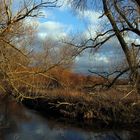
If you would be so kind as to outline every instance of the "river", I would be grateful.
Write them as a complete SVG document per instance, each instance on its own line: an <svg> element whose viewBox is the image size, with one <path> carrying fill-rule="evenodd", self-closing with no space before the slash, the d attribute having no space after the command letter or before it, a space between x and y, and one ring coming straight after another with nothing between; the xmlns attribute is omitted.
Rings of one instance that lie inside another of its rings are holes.
<svg viewBox="0 0 140 140"><path fill-rule="evenodd" d="M86 127L69 123L64 122L59 119L49 117L49 118L43 115L36 111L28 109L22 105L15 102L16 101L5 100L3 99L0 103L0 140L140 140L140 130L138 129L133 129L129 128L125 129L110 129L93 129Z"/></svg>

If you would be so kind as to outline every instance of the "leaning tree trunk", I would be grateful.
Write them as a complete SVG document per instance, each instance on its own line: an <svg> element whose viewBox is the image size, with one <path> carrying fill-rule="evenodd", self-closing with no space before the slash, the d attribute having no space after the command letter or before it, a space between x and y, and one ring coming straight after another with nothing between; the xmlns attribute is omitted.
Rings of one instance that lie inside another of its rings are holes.
<svg viewBox="0 0 140 140"><path fill-rule="evenodd" d="M136 59L134 59L132 54L130 50L129 49L129 48L122 35L118 27L112 14L109 8L108 9L108 5L107 0L102 0L103 6L103 7L105 14L109 20L112 26L116 36L119 41L123 51L127 60L131 73L132 76L133 74L133 82L135 82L135 84L134 84L138 94L139 92L140 94L140 75L138 71L138 68L136 66L137 62L136 64Z"/></svg>

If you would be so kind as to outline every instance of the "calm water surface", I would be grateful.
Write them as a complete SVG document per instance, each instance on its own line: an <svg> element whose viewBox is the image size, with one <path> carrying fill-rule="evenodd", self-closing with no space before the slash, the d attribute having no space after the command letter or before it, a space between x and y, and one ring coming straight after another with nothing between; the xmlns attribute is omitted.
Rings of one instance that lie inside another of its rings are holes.
<svg viewBox="0 0 140 140"><path fill-rule="evenodd" d="M40 115L39 113L32 110L30 110L12 101L0 101L0 140L140 140L140 130L136 129L130 130L132 129L126 130L99 130L76 127L76 126L65 124L64 122L60 123L60 121L55 119L49 119Z"/></svg>

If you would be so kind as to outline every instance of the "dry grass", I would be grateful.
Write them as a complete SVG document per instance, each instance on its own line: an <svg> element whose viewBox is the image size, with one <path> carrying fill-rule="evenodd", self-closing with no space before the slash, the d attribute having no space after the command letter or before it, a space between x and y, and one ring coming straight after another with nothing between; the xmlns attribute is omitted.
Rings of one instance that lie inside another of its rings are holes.
<svg viewBox="0 0 140 140"><path fill-rule="evenodd" d="M105 91L88 94L83 93L81 92L69 90L70 89L64 90L58 89L56 90L52 90L42 93L42 96L44 96L44 98L38 98L38 103L31 102L34 108L35 105L40 111L40 109L46 111L52 109L51 111L57 112L57 115L63 116L69 118L75 118L79 119L90 120L88 119L95 121L95 120L99 120L103 123L104 123L108 125L111 123L133 124L135 124L140 123L140 113L139 115L140 107L140 96L133 93L126 97L126 93L124 92L118 92L117 90L113 89L107 90ZM29 102L34 100L28 100ZM27 101L25 98L25 102Z"/></svg>
<svg viewBox="0 0 140 140"><path fill-rule="evenodd" d="M122 85L117 85L112 88L108 90L96 90L92 89L85 93L84 86L90 86L104 82L104 80L100 78L96 77L88 76L83 76L74 74L67 70L59 68L55 68L47 73L39 74L35 75L31 73L35 71L35 69L23 72L18 70L18 74L16 74L14 84L17 88L20 93L17 97L17 99L21 99L24 103L26 103L34 108L36 107L40 110L56 112L56 114L62 116L70 118L85 119L90 119L94 121L99 120L107 124L111 122L120 123L131 123L133 124L140 123L140 95L136 94L136 91L124 84ZM126 81L121 81L117 84L123 83L122 82L126 83Z"/></svg>
<svg viewBox="0 0 140 140"><path fill-rule="evenodd" d="M81 91L73 90L69 88L62 89L60 88L56 88L58 89L48 90L36 90L35 94L34 92L30 91L30 93L27 92L23 94L28 94L32 96L43 96L49 98L56 98L70 101L71 102L76 101L74 100L80 101L78 100L83 101L91 103L94 99L99 98L103 100L113 101L116 102L129 100L130 101L135 101L140 100L140 95L137 94L134 89L125 91L123 90L117 90L113 88L112 88L108 90L103 90L87 93L85 93Z"/></svg>

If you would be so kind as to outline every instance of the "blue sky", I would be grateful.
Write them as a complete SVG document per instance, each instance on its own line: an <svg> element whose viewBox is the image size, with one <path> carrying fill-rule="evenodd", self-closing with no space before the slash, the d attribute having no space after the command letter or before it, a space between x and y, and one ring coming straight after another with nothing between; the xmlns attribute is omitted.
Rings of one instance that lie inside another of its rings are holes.
<svg viewBox="0 0 140 140"><path fill-rule="evenodd" d="M100 17L102 15L102 11L100 10L95 9L95 10L88 9L83 13L79 11L76 15L73 11L68 5L65 5L59 8L54 8L42 9L42 13L43 17L37 18L32 18L27 21L31 22L35 22L38 26L37 31L38 29L38 37L41 41L47 38L52 38L56 40L60 40L69 36L73 36L76 34L78 34L87 38L90 36L95 37L97 32L101 32L110 26L107 19L105 18L99 19L99 15ZM88 69L93 69L97 71L100 69L109 69L109 65L117 63L114 61L118 58L118 54L123 54L123 52L118 48L119 46L118 42L116 38L113 38L113 39L106 43L99 53L98 51L97 53L93 55L93 53L89 53L89 49L76 58L74 66L74 71L82 73L88 73ZM130 41L130 37L128 37L127 40ZM139 38L137 41L140 42Z"/></svg>
<svg viewBox="0 0 140 140"><path fill-rule="evenodd" d="M52 38L56 40L60 40L67 37L68 36L73 36L76 34L87 37L87 39L90 35L95 36L96 32L96 31L100 31L104 29L104 24L106 23L106 19L99 19L99 16L102 14L101 11L87 10L83 13L82 12L76 13L75 14L69 6L65 6L58 8L53 8L45 9L41 10L43 17L37 18L32 18L28 21L37 23L38 27L37 29L38 31L38 37L41 41L48 38ZM109 48L107 52L106 49L94 55L91 53L89 53L89 49L76 58L73 70L76 72L81 73L88 73L88 69L93 69L93 66L97 70L102 67L106 67L110 62L109 58L110 59L112 55L112 50L111 52ZM108 45L109 44L105 45L108 46Z"/></svg>
<svg viewBox="0 0 140 140"><path fill-rule="evenodd" d="M45 15L43 16L45 17L37 19L37 21L39 26L38 30L39 29L40 34L43 33L42 36L43 38L43 35L47 37L48 36L53 35L53 33L56 34L56 37L54 38L58 37L58 39L66 35L78 33L76 32L84 32L87 28L86 20L81 18L77 16L69 9L65 9L65 10L58 8L52 8L54 9L45 10L41 12Z"/></svg>

